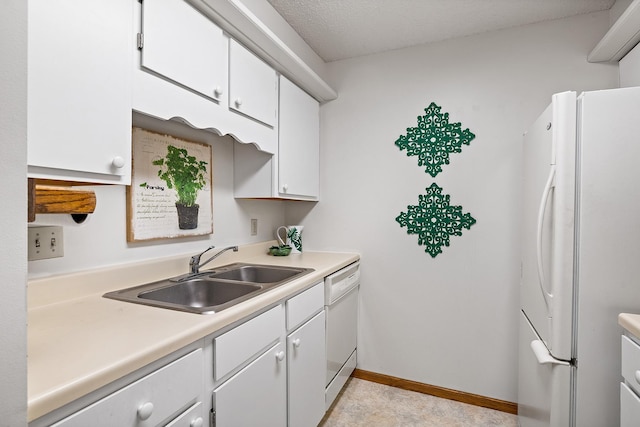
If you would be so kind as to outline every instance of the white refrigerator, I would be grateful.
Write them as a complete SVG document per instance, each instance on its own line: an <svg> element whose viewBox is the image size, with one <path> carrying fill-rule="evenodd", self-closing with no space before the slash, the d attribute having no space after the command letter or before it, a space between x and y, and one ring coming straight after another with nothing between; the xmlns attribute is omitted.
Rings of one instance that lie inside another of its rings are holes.
<svg viewBox="0 0 640 427"><path fill-rule="evenodd" d="M587 92L577 95L574 91L555 94L551 103L524 136L521 298L519 353L518 418L521 427L545 426L610 427L619 426L620 338L622 330L616 322L619 312L640 312L640 87Z"/></svg>

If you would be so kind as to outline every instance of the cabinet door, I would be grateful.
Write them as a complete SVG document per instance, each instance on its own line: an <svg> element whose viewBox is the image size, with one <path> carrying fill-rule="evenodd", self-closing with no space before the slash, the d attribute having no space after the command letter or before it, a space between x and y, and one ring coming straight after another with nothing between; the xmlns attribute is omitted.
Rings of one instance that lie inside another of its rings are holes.
<svg viewBox="0 0 640 427"><path fill-rule="evenodd" d="M237 42L232 39L229 46L229 68L230 72L229 83L229 108L233 110L271 126L275 126L277 117L277 78L275 70Z"/></svg>
<svg viewBox="0 0 640 427"><path fill-rule="evenodd" d="M286 414L286 359L283 343L279 343L264 353L257 359L220 386L213 393L216 427L251 427L255 426L272 427L281 427L286 425L287 412Z"/></svg>
<svg viewBox="0 0 640 427"><path fill-rule="evenodd" d="M312 427L317 426L324 415L325 409L325 375L326 364L325 341L325 312L321 312L287 337L288 367L288 394L289 404L288 413L289 427L307 426Z"/></svg>
<svg viewBox="0 0 640 427"><path fill-rule="evenodd" d="M29 175L35 177L126 184L130 184L131 152L131 58L133 47L130 37L133 13L130 0L98 0L89 2L80 0L30 0L28 18L28 73L28 155Z"/></svg>
<svg viewBox="0 0 640 427"><path fill-rule="evenodd" d="M200 94L221 102L226 93L228 77L228 41L220 28L184 0L149 0L142 3L142 17L143 41L141 65L146 68Z"/></svg>
<svg viewBox="0 0 640 427"><path fill-rule="evenodd" d="M281 75L280 79L279 122L279 158L278 171L279 193L284 196L305 196L313 198L317 198L319 194L319 105L317 101Z"/></svg>

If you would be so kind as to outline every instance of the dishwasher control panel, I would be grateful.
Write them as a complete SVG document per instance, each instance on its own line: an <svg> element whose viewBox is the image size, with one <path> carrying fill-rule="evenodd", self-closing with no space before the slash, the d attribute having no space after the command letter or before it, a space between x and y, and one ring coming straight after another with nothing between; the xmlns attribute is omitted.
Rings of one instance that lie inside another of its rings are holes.
<svg viewBox="0 0 640 427"><path fill-rule="evenodd" d="M358 261L330 275L325 278L325 303L330 304L338 299L350 290L359 285L360 281L360 263Z"/></svg>

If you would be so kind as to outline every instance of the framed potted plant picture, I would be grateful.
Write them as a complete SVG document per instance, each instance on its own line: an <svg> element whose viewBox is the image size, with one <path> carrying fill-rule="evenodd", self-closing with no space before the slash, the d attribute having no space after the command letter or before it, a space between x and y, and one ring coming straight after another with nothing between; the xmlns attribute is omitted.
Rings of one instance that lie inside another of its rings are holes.
<svg viewBox="0 0 640 427"><path fill-rule="evenodd" d="M209 145L177 138L134 127L132 131L132 154L133 162L131 187L127 187L127 238L129 242L210 234L213 232L212 215L212 151Z"/></svg>

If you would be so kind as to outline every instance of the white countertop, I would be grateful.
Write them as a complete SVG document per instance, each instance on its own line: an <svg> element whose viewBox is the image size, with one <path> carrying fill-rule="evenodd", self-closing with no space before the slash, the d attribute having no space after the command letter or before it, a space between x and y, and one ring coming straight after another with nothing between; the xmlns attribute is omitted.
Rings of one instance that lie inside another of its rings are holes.
<svg viewBox="0 0 640 427"><path fill-rule="evenodd" d="M105 292L129 287L186 273L188 264L188 256L173 257L29 281L28 293L28 420L31 421L130 373L289 296L321 280L328 274L359 259L359 255L352 253L311 252L281 257L268 256L266 252L272 241L253 245L241 246L237 253L229 251L212 262L209 268L236 262L245 262L311 268L315 271L218 313L205 315L183 312L102 298Z"/></svg>
<svg viewBox="0 0 640 427"><path fill-rule="evenodd" d="M622 313L618 315L618 323L631 334L639 338L640 338L640 314Z"/></svg>

